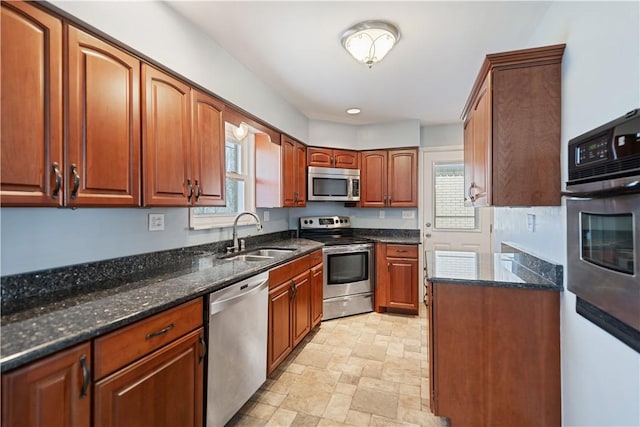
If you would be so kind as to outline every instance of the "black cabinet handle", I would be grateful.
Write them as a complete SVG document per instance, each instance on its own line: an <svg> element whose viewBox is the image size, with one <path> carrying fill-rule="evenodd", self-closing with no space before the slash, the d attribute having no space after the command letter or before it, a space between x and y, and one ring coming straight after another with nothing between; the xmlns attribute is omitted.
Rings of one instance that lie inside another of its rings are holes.
<svg viewBox="0 0 640 427"><path fill-rule="evenodd" d="M62 175L60 172L59 165L57 162L53 162L52 165L52 169L55 175L55 185L52 194L52 198L57 200L62 183Z"/></svg>
<svg viewBox="0 0 640 427"><path fill-rule="evenodd" d="M175 323L171 323L171 324L164 328L158 331L157 331L147 334L145 338L148 340L155 337L163 335L167 333L175 327Z"/></svg>
<svg viewBox="0 0 640 427"><path fill-rule="evenodd" d="M194 192L193 187L191 183L191 179L187 179L188 195L188 201L191 202L191 198L193 197Z"/></svg>
<svg viewBox="0 0 640 427"><path fill-rule="evenodd" d="M72 164L71 167L71 173L73 177L73 186L71 194L71 199L75 199L77 197L77 193L79 189L80 179L80 177L78 173L78 168L76 164Z"/></svg>
<svg viewBox="0 0 640 427"><path fill-rule="evenodd" d="M82 371L83 380L82 385L80 392L80 398L86 398L90 380L90 373L89 369L87 365L86 355L83 354L80 358L80 363Z"/></svg>
<svg viewBox="0 0 640 427"><path fill-rule="evenodd" d="M195 180L196 193L195 200L197 202L199 201L199 197L201 196L202 191L198 180Z"/></svg>
<svg viewBox="0 0 640 427"><path fill-rule="evenodd" d="M199 363L202 363L204 360L207 353L206 343L202 334L200 336L199 340L202 348L202 352L200 357L199 358Z"/></svg>

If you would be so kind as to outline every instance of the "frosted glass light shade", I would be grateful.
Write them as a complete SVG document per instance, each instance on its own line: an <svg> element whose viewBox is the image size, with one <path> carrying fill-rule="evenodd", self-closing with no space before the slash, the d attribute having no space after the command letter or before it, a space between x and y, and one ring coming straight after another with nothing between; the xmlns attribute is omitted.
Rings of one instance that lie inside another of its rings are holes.
<svg viewBox="0 0 640 427"><path fill-rule="evenodd" d="M382 60L398 41L400 37L399 31L396 27L389 23L381 21L365 21L354 26L345 31L342 37L342 43L344 47L356 60L369 66L370 69L373 64Z"/></svg>

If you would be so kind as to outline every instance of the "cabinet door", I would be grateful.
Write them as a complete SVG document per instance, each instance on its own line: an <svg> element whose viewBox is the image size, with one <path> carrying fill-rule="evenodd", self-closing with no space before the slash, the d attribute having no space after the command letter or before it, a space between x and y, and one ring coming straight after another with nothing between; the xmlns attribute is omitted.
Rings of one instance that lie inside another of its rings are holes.
<svg viewBox="0 0 640 427"><path fill-rule="evenodd" d="M333 149L334 167L341 168L354 169L358 169L358 153L357 151Z"/></svg>
<svg viewBox="0 0 640 427"><path fill-rule="evenodd" d="M476 102L473 113L473 164L472 169L473 177L472 186L470 193L473 197L473 204L478 207L491 205L491 112L490 83L491 73L487 77Z"/></svg>
<svg viewBox="0 0 640 427"><path fill-rule="evenodd" d="M194 203L203 206L225 206L224 194L226 174L225 165L225 154L224 125L222 117L223 104L215 99L196 90L192 90L192 151L191 149L193 183L195 190Z"/></svg>
<svg viewBox="0 0 640 427"><path fill-rule="evenodd" d="M90 384L91 346L87 343L65 350L16 370L2 375L2 425L6 427L28 427L45 426L74 427L89 426L91 421L91 389Z"/></svg>
<svg viewBox="0 0 640 427"><path fill-rule="evenodd" d="M142 70L143 87L142 96L144 109L143 120L143 159L144 181L144 206L189 206L194 193L194 183L190 177L190 89L188 85L143 63Z"/></svg>
<svg viewBox="0 0 640 427"><path fill-rule="evenodd" d="M323 314L323 264L319 264L312 268L310 273L311 275L311 327L313 328L321 322Z"/></svg>
<svg viewBox="0 0 640 427"><path fill-rule="evenodd" d="M204 344L203 329L200 328L104 379L95 384L94 425L100 427L152 426L156 427L191 426L202 426L203 414L203 376Z"/></svg>
<svg viewBox="0 0 640 427"><path fill-rule="evenodd" d="M387 266L389 274L388 299L388 307L393 308L405 309L418 312L418 261L415 259L393 258L387 258Z"/></svg>
<svg viewBox="0 0 640 427"><path fill-rule="evenodd" d="M392 207L417 207L417 199L418 153L416 149L407 149L405 150L389 150L388 155L388 176L387 189L388 205Z"/></svg>
<svg viewBox="0 0 640 427"><path fill-rule="evenodd" d="M474 118L472 112L464 126L463 141L464 139L464 190L465 188L464 200L466 206L472 206L472 202L470 198L473 180L474 156L473 124Z"/></svg>
<svg viewBox="0 0 640 427"><path fill-rule="evenodd" d="M297 172L296 149L296 142L289 138L283 135L281 139L282 172L282 207L296 207L296 184Z"/></svg>
<svg viewBox="0 0 640 427"><path fill-rule="evenodd" d="M332 155L333 150L328 148L309 147L307 150L307 166L326 167L332 167L333 153Z"/></svg>
<svg viewBox="0 0 640 427"><path fill-rule="evenodd" d="M309 270L293 278L293 285L295 290L294 294L292 307L293 311L292 315L293 319L293 345L294 347L307 335L311 328L311 284Z"/></svg>
<svg viewBox="0 0 640 427"><path fill-rule="evenodd" d="M382 149L377 151L366 151L361 153L362 160L361 179L361 193L360 206L365 207L385 207L387 203L387 152Z"/></svg>
<svg viewBox="0 0 640 427"><path fill-rule="evenodd" d="M292 331L291 300L292 296L291 285L291 281L286 281L269 292L268 329L268 346L267 375L271 374L277 367L290 353L293 347Z"/></svg>
<svg viewBox="0 0 640 427"><path fill-rule="evenodd" d="M296 143L295 148L295 164L296 162L295 171L296 175L295 182L296 182L295 199L297 208L306 206L306 181L307 177L306 170L306 146L300 143Z"/></svg>
<svg viewBox="0 0 640 427"><path fill-rule="evenodd" d="M0 155L0 201L3 206L58 206L62 204L61 190L62 176L57 180L56 169L62 174L62 161L62 22L26 2L2 2L1 6L0 71L0 84L2 91L0 110L1 132Z"/></svg>
<svg viewBox="0 0 640 427"><path fill-rule="evenodd" d="M140 62L132 56L76 28L68 26L68 88L69 92L67 154L65 165L65 202L67 206L140 206L140 106L139 102Z"/></svg>

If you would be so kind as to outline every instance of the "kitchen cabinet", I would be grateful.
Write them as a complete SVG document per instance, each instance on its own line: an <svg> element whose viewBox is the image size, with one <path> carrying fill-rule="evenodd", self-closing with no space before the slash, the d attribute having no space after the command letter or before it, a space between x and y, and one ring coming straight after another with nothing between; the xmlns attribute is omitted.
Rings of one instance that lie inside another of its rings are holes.
<svg viewBox="0 0 640 427"><path fill-rule="evenodd" d="M144 109L143 120L143 166L145 182L144 187L144 206L191 206L224 205L224 184L225 180L224 155L224 131L222 119L223 104L212 97L191 88L185 83L146 64L142 65L142 78L143 82L142 99Z"/></svg>
<svg viewBox="0 0 640 427"><path fill-rule="evenodd" d="M359 169L359 156L357 151L315 147L307 147L307 166L326 167L353 169Z"/></svg>
<svg viewBox="0 0 640 427"><path fill-rule="evenodd" d="M413 314L418 314L419 307L418 294L418 249L417 245L392 244L378 243L376 247L377 265L377 282L375 298L375 306L377 313L392 309L402 310Z"/></svg>
<svg viewBox="0 0 640 427"><path fill-rule="evenodd" d="M429 348L431 395L431 409L436 415L450 418L451 427L508 425L527 426L561 426L559 310L559 294L553 291L442 283L428 283L428 300Z"/></svg>
<svg viewBox="0 0 640 427"><path fill-rule="evenodd" d="M538 206L559 205L561 184L560 150L561 66L565 44L487 55L463 111L464 127L464 154L466 203L475 206Z"/></svg>
<svg viewBox="0 0 640 427"><path fill-rule="evenodd" d="M317 275L317 269L322 267L322 252L320 250L296 259L269 271L268 343L267 352L267 375L271 374L287 357L309 332L321 319L322 315L318 313L318 298L320 298L320 311L322 302L321 274ZM318 281L320 277L320 289L318 289ZM315 318L317 323L312 322Z"/></svg>
<svg viewBox="0 0 640 427"><path fill-rule="evenodd" d="M324 267L322 250L318 250L311 254L311 258L310 262L311 268L310 274L311 286L311 330L321 323L323 312L323 269Z"/></svg>
<svg viewBox="0 0 640 427"><path fill-rule="evenodd" d="M418 149L395 149L393 150L377 150L361 152L361 192L360 207L417 207Z"/></svg>
<svg viewBox="0 0 640 427"><path fill-rule="evenodd" d="M1 132L0 155L0 201L3 206L62 206L61 192L63 169L63 147L62 39L62 22L28 2L1 2L0 74L2 93L0 109Z"/></svg>
<svg viewBox="0 0 640 427"><path fill-rule="evenodd" d="M283 134L281 138L282 160L282 195L283 207L302 207L306 206L306 146L303 144Z"/></svg>
<svg viewBox="0 0 640 427"><path fill-rule="evenodd" d="M67 155L62 170L68 173L69 182L63 191L65 206L140 206L140 200L140 80L140 60L72 26L67 26L68 38L68 103L67 118L68 122Z"/></svg>
<svg viewBox="0 0 640 427"><path fill-rule="evenodd" d="M67 427L91 426L91 404L92 400L91 373L91 343L84 343L57 353L2 375L2 425L8 427L34 427L38 426Z"/></svg>
<svg viewBox="0 0 640 427"><path fill-rule="evenodd" d="M94 426L116 426L149 425L170 427L175 425L192 426L202 426L203 416L203 363L206 352L202 325L203 317L203 301L199 298L97 338L94 342L95 365L94 410Z"/></svg>

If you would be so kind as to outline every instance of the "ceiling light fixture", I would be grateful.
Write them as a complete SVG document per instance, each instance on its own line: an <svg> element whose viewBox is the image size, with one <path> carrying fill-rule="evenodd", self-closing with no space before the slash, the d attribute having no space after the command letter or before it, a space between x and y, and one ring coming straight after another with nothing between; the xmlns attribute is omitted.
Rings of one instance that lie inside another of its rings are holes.
<svg viewBox="0 0 640 427"><path fill-rule="evenodd" d="M400 39L400 34L397 27L387 22L371 20L359 23L351 27L344 32L341 39L344 47L356 60L365 64L370 68L375 63L381 61Z"/></svg>
<svg viewBox="0 0 640 427"><path fill-rule="evenodd" d="M346 110L346 113L352 115L359 114L361 111L361 109L357 108L350 108Z"/></svg>
<svg viewBox="0 0 640 427"><path fill-rule="evenodd" d="M247 135L249 130L249 128L247 124L243 122L241 122L238 127L233 127L232 131L234 136L238 141L242 141Z"/></svg>

